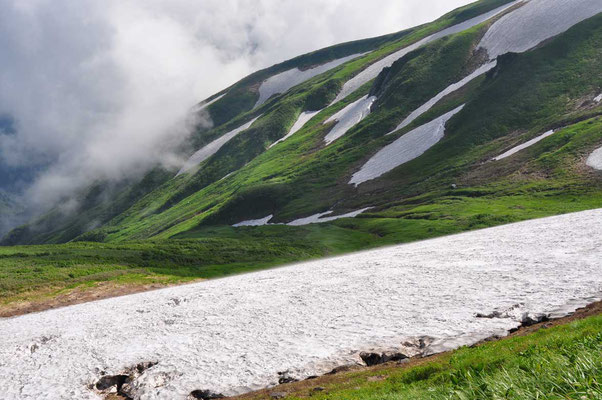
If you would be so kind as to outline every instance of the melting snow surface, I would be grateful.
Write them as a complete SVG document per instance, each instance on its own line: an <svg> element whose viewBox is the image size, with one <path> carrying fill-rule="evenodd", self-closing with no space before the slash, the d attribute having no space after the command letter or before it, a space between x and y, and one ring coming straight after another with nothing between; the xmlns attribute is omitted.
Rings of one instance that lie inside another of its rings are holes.
<svg viewBox="0 0 602 400"><path fill-rule="evenodd" d="M587 165L597 170L602 170L602 147L594 151L588 158L586 162Z"/></svg>
<svg viewBox="0 0 602 400"><path fill-rule="evenodd" d="M451 93L452 93L461 88L476 78L484 74L495 67L498 61L493 61L482 66L460 81L449 86L445 89L409 115L396 129L389 133L390 134L407 126L420 116L429 110L444 97Z"/></svg>
<svg viewBox="0 0 602 400"><path fill-rule="evenodd" d="M311 69L303 70L296 68L282 72L269 78L262 83L259 89L260 96L255 106L255 108L263 104L272 96L276 94L284 93L293 87L298 85L316 76L328 71L353 59L361 56L366 53L355 54L323 64Z"/></svg>
<svg viewBox="0 0 602 400"><path fill-rule="evenodd" d="M249 128L261 116L259 116L238 128L235 129L223 135L217 139L203 147L191 156L177 174L177 176L189 171L210 157L214 154L229 141L242 132Z"/></svg>
<svg viewBox="0 0 602 400"><path fill-rule="evenodd" d="M324 141L328 144L343 136L349 130L369 115L371 110L370 109L376 98L375 96L368 97L367 95L348 105L325 121L325 123L337 122L336 124L325 137Z"/></svg>
<svg viewBox="0 0 602 400"><path fill-rule="evenodd" d="M345 218L354 218L373 207L366 207L366 208L344 214L328 217L324 216L329 215L334 211L329 211L298 219L288 223L285 225L294 226L300 226L318 223L323 223ZM245 221L233 225L233 227L250 226L279 225L283 224L269 224L268 221L272 219L273 215L270 215L262 219Z"/></svg>
<svg viewBox="0 0 602 400"><path fill-rule="evenodd" d="M539 136L522 144L517 146L498 156L493 158L494 161L498 161L502 159L506 158L518 152L535 144L551 135L556 131L550 130Z"/></svg>
<svg viewBox="0 0 602 400"><path fill-rule="evenodd" d="M195 112L198 112L204 109L205 109L212 104L218 101L226 95L228 93L225 93L221 95L208 102L203 102L198 104L194 109Z"/></svg>
<svg viewBox="0 0 602 400"><path fill-rule="evenodd" d="M270 148L274 146L279 143L284 141L293 135L293 134L302 129L305 124L311 120L314 116L318 114L321 110L316 111L305 111L300 114L297 120L289 132L283 137L268 147Z"/></svg>
<svg viewBox="0 0 602 400"><path fill-rule="evenodd" d="M257 226L262 226L267 225L270 220L272 219L273 215L270 215L264 218L253 220L249 220L238 223L233 225L233 227Z"/></svg>
<svg viewBox="0 0 602 400"><path fill-rule="evenodd" d="M293 226L300 226L312 224L317 223L321 223L328 222L344 218L354 218L373 207L368 207L363 209L335 216L327 217L325 216L332 214L333 211L329 211L317 214L307 217L298 219L291 222L286 225Z"/></svg>
<svg viewBox="0 0 602 400"><path fill-rule="evenodd" d="M349 183L357 186L362 183L379 177L395 168L420 156L437 143L444 137L445 125L455 114L462 110L463 105L405 134L395 141L383 148L364 164L360 170L353 175Z"/></svg>
<svg viewBox="0 0 602 400"><path fill-rule="evenodd" d="M504 5L489 12L442 30L424 38L406 47L395 52L372 64L345 83L341 91L333 102L333 104L343 99L366 83L376 78L383 69L389 67L404 56L424 45L443 37L458 33L484 22L508 9L520 1L518 0Z"/></svg>
<svg viewBox="0 0 602 400"><path fill-rule="evenodd" d="M96 382L102 370L111 375L140 362L157 361L158 365L147 370L135 383L136 399L184 400L192 390L209 389L226 394L234 394L274 384L278 380L277 372L288 370L298 378L325 372L335 366L359 360L356 350L396 349L405 339L425 335L440 339L436 351L452 345L467 344L491 335L502 333L519 325L516 315L525 312L563 314L596 300L602 280L602 209L510 225L259 272L68 307L9 319L0 319L0 389L4 400L43 400L100 399L87 386ZM510 309L517 310L506 318L476 318L475 314Z"/></svg>
<svg viewBox="0 0 602 400"><path fill-rule="evenodd" d="M493 24L478 46L487 49L490 59L494 59L503 54L510 52L520 53L528 50L536 46L540 43L567 30L576 24L601 12L602 12L602 1L598 0L530 0L526 4L501 18Z"/></svg>

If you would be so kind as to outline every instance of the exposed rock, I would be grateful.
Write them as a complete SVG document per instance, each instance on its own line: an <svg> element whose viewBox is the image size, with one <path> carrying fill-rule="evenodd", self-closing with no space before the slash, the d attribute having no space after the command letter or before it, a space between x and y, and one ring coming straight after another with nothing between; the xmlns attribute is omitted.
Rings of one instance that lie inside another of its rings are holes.
<svg viewBox="0 0 602 400"><path fill-rule="evenodd" d="M517 327L509 330L509 333L513 333L517 331L522 328L531 326L539 323L546 322L550 321L550 316L546 314L538 314L532 315L528 313L523 313L521 319L521 324Z"/></svg>
<svg viewBox="0 0 602 400"><path fill-rule="evenodd" d="M332 370L325 375L332 375L337 374L342 372L346 372L351 370L357 368L357 365L352 364L346 365L345 365L337 367Z"/></svg>
<svg viewBox="0 0 602 400"><path fill-rule="evenodd" d="M279 377L278 382L280 384L295 382L299 380L291 376L289 371L285 371L283 372L278 372Z"/></svg>
<svg viewBox="0 0 602 400"><path fill-rule="evenodd" d="M367 352L360 353L360 357L364 362L368 366L372 366L387 363L387 362L400 361L408 358L408 356L401 352L385 352L381 354L377 353Z"/></svg>
<svg viewBox="0 0 602 400"><path fill-rule="evenodd" d="M545 314L542 314L532 315L528 313L524 313L522 316L521 321L521 325L522 327L526 327L534 325L538 323L544 322L548 322L549 320L549 316Z"/></svg>
<svg viewBox="0 0 602 400"><path fill-rule="evenodd" d="M190 393L189 398L190 399L199 399L204 400L221 399L226 397L220 393L216 393L209 390L195 390Z"/></svg>
<svg viewBox="0 0 602 400"><path fill-rule="evenodd" d="M135 397L135 388L134 381L148 369L158 364L158 362L143 362L127 369L120 374L114 375L106 375L104 371L100 371L101 377L94 386L97 390L106 394L110 393L114 393L118 394L126 399L131 399Z"/></svg>
<svg viewBox="0 0 602 400"><path fill-rule="evenodd" d="M282 399L286 397L287 395L287 393L285 392L273 392L269 394L272 399Z"/></svg>
<svg viewBox="0 0 602 400"><path fill-rule="evenodd" d="M115 387L117 392L120 392L124 383L125 383L128 378L128 375L123 375L106 375L100 378L97 382L95 386L97 390L102 391L106 391L111 389Z"/></svg>
<svg viewBox="0 0 602 400"><path fill-rule="evenodd" d="M507 318L507 316L503 316L505 315L498 311L494 311L488 314L477 313L475 316L477 318L485 318L489 319L500 318Z"/></svg>

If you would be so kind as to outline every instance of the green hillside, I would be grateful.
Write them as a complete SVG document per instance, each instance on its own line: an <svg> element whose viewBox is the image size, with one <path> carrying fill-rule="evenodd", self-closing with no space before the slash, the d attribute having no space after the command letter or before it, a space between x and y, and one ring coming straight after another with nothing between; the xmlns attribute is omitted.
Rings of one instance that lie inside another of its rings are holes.
<svg viewBox="0 0 602 400"><path fill-rule="evenodd" d="M598 14L525 53L501 55L495 68L441 99L433 107L404 128L387 135L413 111L453 83L460 81L488 59L477 45L495 18L456 34L446 36L410 52L346 98L331 105L344 83L374 62L440 30L499 7L509 1L482 0L448 14L435 22L390 35L343 44L320 50L255 73L209 99L225 95L207 108L215 127L196 131L185 150L185 156L259 116L251 127L229 141L197 168L182 174L157 168L141 179L118 183L98 182L77 195L79 210L68 214L58 208L3 237L3 245L36 244L30 247L7 247L0 249L1 296L7 301L24 297L31 288L49 293L80 285L109 280L132 283L153 281L174 282L213 277L301 260L432 237L527 219L602 207L602 173L584 165L588 155L602 144L602 104L591 100L602 91L602 14ZM377 152L406 134L463 104L464 108L447 123L443 139L420 156L356 187L348 183L352 176ZM252 109L259 98L258 87L267 78L292 68L305 69L357 53L367 53L306 81ZM323 139L334 126L326 120L343 108L368 94L378 97L369 116L328 146ZM372 207L357 217L303 226L276 225L327 211L335 215ZM553 135L503 160L492 162L492 158L551 129L557 130ZM289 139L269 147L288 133L302 111L321 111ZM232 228L232 224L271 216L270 226Z"/></svg>

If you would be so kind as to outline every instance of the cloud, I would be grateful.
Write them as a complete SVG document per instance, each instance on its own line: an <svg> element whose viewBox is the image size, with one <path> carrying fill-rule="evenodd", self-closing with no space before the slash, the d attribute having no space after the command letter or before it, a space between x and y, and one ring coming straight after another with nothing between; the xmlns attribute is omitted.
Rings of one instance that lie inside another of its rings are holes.
<svg viewBox="0 0 602 400"><path fill-rule="evenodd" d="M25 193L32 206L41 207L53 204L61 197L98 179L117 180L139 175L157 162L178 163L171 150L190 134L188 111L192 105L254 71L309 51L341 42L388 33L431 20L469 0L375 0L371 1L341 0L0 0L0 115L11 116L15 133L0 136L0 165L41 169Z"/></svg>

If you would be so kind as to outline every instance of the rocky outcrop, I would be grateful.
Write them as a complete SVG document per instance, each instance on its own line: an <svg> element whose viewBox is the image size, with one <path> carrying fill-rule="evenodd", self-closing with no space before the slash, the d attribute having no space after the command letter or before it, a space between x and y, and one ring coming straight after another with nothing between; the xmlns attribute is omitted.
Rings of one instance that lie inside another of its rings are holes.
<svg viewBox="0 0 602 400"><path fill-rule="evenodd" d="M226 397L220 393L216 393L209 390L195 390L191 392L189 396L189 400L195 400L197 399L206 400L221 399Z"/></svg>
<svg viewBox="0 0 602 400"><path fill-rule="evenodd" d="M134 399L134 388L132 384L147 370L158 364L157 362L142 362L132 367L128 368L119 374L113 375L107 375L103 370L101 373L101 377L94 386L95 389L103 395L114 394L121 396L125 399Z"/></svg>

